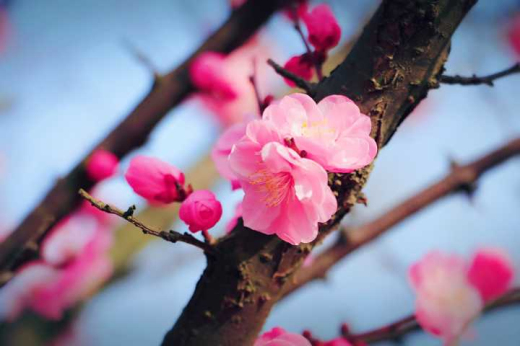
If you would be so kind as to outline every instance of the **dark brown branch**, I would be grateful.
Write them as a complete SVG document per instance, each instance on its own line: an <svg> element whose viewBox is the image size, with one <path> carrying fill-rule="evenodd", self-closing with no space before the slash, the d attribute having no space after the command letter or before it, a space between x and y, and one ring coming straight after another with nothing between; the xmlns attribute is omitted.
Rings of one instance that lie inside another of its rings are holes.
<svg viewBox="0 0 520 346"><path fill-rule="evenodd" d="M194 58L202 52L207 51L229 52L241 45L255 33L268 19L277 10L289 0L250 0L242 6L234 11L226 22L212 35L187 59L176 69L162 76L159 83L155 83L151 91L122 122L99 143L94 148L102 148L113 153L120 158L145 143L149 135L158 123L167 115L169 111L180 103L194 90L189 77L189 67ZM19 226L5 241L0 244L0 278L10 278L10 273L26 261L27 245L32 242L39 244L47 232L59 221L74 210L80 203L81 199L77 192L81 188L89 190L94 186L95 182L89 179L86 173L84 164L93 151L84 158L64 177L57 182L34 210L30 212Z"/></svg>
<svg viewBox="0 0 520 346"><path fill-rule="evenodd" d="M215 255L215 248L208 243L203 242L197 239L188 233L180 233L173 230L167 231L157 231L144 224L133 216L135 208L134 206L130 208L125 212L93 197L84 190L80 188L79 195L86 200L91 203L91 205L100 210L107 213L119 216L140 229L141 229L144 234L152 235L173 243L182 242L192 245L201 249L208 254Z"/></svg>
<svg viewBox="0 0 520 346"><path fill-rule="evenodd" d="M447 56L450 39L454 31L477 0L383 0L380 6L347 57L330 75L318 84L314 98L316 102L329 95L338 94L346 95L356 102L362 113L371 115L374 137L378 134L379 149L389 140L403 120L437 83ZM240 221L233 231L216 244L221 254L218 260L208 259L208 265L199 281L192 297L174 326L165 337L162 345L252 345L274 305L281 299L286 284L292 281L293 276L315 244L289 245L275 236L269 236L247 229ZM338 200L339 209L330 221L321 226L317 242L329 235L359 198L362 189L367 180L372 166L349 174L335 175L332 180L333 188Z"/></svg>
<svg viewBox="0 0 520 346"><path fill-rule="evenodd" d="M300 77L285 69L280 65L273 61L272 59L268 59L267 63L281 76L294 82L297 86L305 91L312 96L315 92L316 84L307 81Z"/></svg>
<svg viewBox="0 0 520 346"><path fill-rule="evenodd" d="M316 257L312 264L299 270L292 283L286 286L285 296L289 294L311 281L325 277L327 272L336 264L352 252L374 240L400 222L442 198L456 191L466 191L478 180L480 176L488 170L513 157L520 154L520 138L517 138L473 162L463 166L453 165L450 173L437 182L421 191L388 211L380 217L365 225L344 233L344 237L340 239L337 243Z"/></svg>
<svg viewBox="0 0 520 346"><path fill-rule="evenodd" d="M512 75L516 73L520 73L520 63L516 63L516 64L509 68L500 72L485 76L478 76L474 75L470 77L458 76L460 75L452 76L442 75L439 79L440 83L448 84L471 85L477 85L484 84L490 86L494 86L494 81L500 78L506 77Z"/></svg>
<svg viewBox="0 0 520 346"><path fill-rule="evenodd" d="M399 338L412 331L419 330L420 327L414 315L409 315L409 316L390 324L368 332L357 334L347 334L343 337L352 342L360 342L373 343L388 340L394 340ZM487 304L484 310L485 312L489 312L505 306L515 305L520 303L520 288L516 288L509 291L497 299Z"/></svg>

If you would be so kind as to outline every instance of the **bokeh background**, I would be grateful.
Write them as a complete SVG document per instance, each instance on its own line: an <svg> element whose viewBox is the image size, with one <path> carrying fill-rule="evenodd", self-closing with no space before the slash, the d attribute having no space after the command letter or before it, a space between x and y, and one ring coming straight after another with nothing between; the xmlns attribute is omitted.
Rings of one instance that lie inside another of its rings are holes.
<svg viewBox="0 0 520 346"><path fill-rule="evenodd" d="M13 0L2 3L7 34L0 56L0 229L5 233L16 226L61 175L65 174L138 103L151 87L151 71L136 58L135 49L148 57L158 71L165 72L176 66L228 17L231 8L226 0L73 0ZM335 267L326 280L313 283L276 306L265 327L281 326L296 333L308 328L320 338L336 337L340 324L347 321L355 332L369 330L412 313L414 297L406 278L408 266L433 248L469 256L478 246L489 245L505 248L520 269L520 160L513 159L483 176L472 200L462 195L449 196L399 225L375 242L359 250ZM357 206L344 222L349 225L363 224L447 172L451 158L464 163L520 134L520 74L498 81L495 87L479 86L472 87L444 86L430 93L381 153L365 191L370 206ZM50 331L56 333L74 321L70 345L157 345L176 319L192 293L205 264L201 253L181 244L175 245L151 239L121 224L112 253L118 273L102 291L66 316L68 322L47 324L31 314L17 323L0 325L0 340L7 345L30 345ZM227 182L218 179L207 154L223 128L217 117L196 97L173 110L153 133L148 143L137 152L156 156L187 171L187 180L212 187L224 204L224 216L216 231L222 233L242 194L231 191ZM505 34L512 17L520 12L518 0L480 0L454 36L446 72L453 74L491 73L506 68L517 59ZM520 307L512 307L488 314L475 324L475 336L463 345L520 345ZM277 15L260 34L261 54L281 62L304 51L301 42L288 21ZM135 196L120 174L101 185L101 194L123 208L134 203L151 223L184 231L185 225L173 221L175 214L172 209L149 210L141 198ZM343 46L357 33L379 2L374 0L329 0L342 27ZM261 67L261 92L279 95L290 91L270 69ZM440 345L439 341L420 332L403 339L405 345ZM339 59L345 54L341 47L335 51ZM128 158L122 162L122 173L128 164Z"/></svg>

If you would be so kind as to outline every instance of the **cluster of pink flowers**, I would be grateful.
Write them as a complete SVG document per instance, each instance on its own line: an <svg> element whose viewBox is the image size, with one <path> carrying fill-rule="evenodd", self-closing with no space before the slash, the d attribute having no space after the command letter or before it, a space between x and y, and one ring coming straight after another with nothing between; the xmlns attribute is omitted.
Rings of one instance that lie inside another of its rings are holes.
<svg viewBox="0 0 520 346"><path fill-rule="evenodd" d="M302 94L292 94L266 108L261 120L254 120L244 125L237 125L224 133L212 153L219 172L236 186L240 185L245 193L242 205L242 214L245 226L265 234L275 234L282 239L294 245L313 241L317 237L318 223L326 223L337 210L337 202L328 184L327 171L347 173L363 167L371 163L377 152L377 145L370 136L371 122L368 116L361 114L359 109L348 97L336 95L327 97L317 104L309 96Z"/></svg>
<svg viewBox="0 0 520 346"><path fill-rule="evenodd" d="M101 217L94 208L86 203L75 213L58 224L44 240L40 253L41 259L26 264L17 271L16 275L0 292L0 319L11 321L17 318L25 309L29 309L49 319L60 319L64 311L88 296L112 274L112 264L108 254L109 249L112 243L112 235L110 231L110 221L105 217Z"/></svg>
<svg viewBox="0 0 520 346"><path fill-rule="evenodd" d="M289 12L289 18L298 24L300 18L305 25L308 33L307 40L314 47L314 51L304 53L290 58L286 63L284 67L285 69L306 80L310 80L313 77L315 68L320 69L327 57L328 51L337 46L341 37L341 29L330 7L324 3L314 7L310 12L306 1L302 1L294 12ZM285 78L286 83L290 86L294 87L295 83Z"/></svg>
<svg viewBox="0 0 520 346"><path fill-rule="evenodd" d="M222 206L211 191L204 190L200 190L193 192L189 184L186 188L184 174L176 167L158 159L144 156L136 156L131 160L130 165L125 175L127 182L133 189L135 193L146 199L152 204L158 205L176 202L182 202L179 212L179 218L188 225L191 232L206 231L211 228L220 220L222 213Z"/></svg>
<svg viewBox="0 0 520 346"><path fill-rule="evenodd" d="M474 319L480 314L486 303L505 293L512 283L514 272L512 264L505 253L495 249L481 249L475 253L469 264L460 256L441 253L437 251L429 253L421 260L412 266L409 273L410 281L417 295L416 306L416 317L423 329L440 338L449 344L459 339Z"/></svg>

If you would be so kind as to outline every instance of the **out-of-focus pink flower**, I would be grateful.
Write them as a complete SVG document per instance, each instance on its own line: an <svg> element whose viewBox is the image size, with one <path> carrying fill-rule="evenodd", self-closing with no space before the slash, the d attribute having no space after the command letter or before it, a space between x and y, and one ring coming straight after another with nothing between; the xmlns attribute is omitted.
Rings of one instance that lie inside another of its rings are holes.
<svg viewBox="0 0 520 346"><path fill-rule="evenodd" d="M243 204L243 218L245 226L265 234L277 234L281 239L294 245L311 242L316 236L318 232L318 223L328 221L337 209L337 202L331 190L327 184L327 172L318 164L311 160L302 158L293 150L284 146L282 137L273 123L262 120L254 120L247 125L246 134L234 147L229 157L230 165L240 181L245 193Z"/></svg>
<svg viewBox="0 0 520 346"><path fill-rule="evenodd" d="M234 216L232 218L228 223L226 227L226 233L230 233L235 227L237 223L239 218L242 217L243 211L242 202L240 202L236 207Z"/></svg>
<svg viewBox="0 0 520 346"><path fill-rule="evenodd" d="M310 80L313 75L314 68L312 60L307 56L309 55L305 54L300 56L295 56L289 59L284 66L286 70L306 80ZM284 77L284 80L289 86L294 87L297 85L294 82Z"/></svg>
<svg viewBox="0 0 520 346"><path fill-rule="evenodd" d="M331 340L324 343L323 346L353 346L352 344L343 338L337 338L332 340ZM356 346L360 346L365 344L356 343Z"/></svg>
<svg viewBox="0 0 520 346"><path fill-rule="evenodd" d="M178 201L183 198L182 193L179 193L179 189L183 187L185 181L184 174L174 166L155 158L143 156L136 156L131 161L125 176L128 183L137 194L146 199L151 203L158 204L166 204Z"/></svg>
<svg viewBox="0 0 520 346"><path fill-rule="evenodd" d="M309 254L305 259L302 265L304 267L308 267L312 265L314 263L315 259L314 255L313 254Z"/></svg>
<svg viewBox="0 0 520 346"><path fill-rule="evenodd" d="M250 77L255 72L253 68L255 59L257 61L256 68L256 83L259 87L260 91L268 84L269 80L275 80L275 75L271 68L265 62L270 57L272 57L272 44L265 44L256 36L247 43L227 56L222 67L221 71L225 78L237 93L237 97L231 100L217 97L207 93L198 93L196 99L202 100L202 104L212 112L224 126L228 126L232 124L243 122L258 116L259 111L257 98L253 87L250 81Z"/></svg>
<svg viewBox="0 0 520 346"><path fill-rule="evenodd" d="M472 320L478 316L484 306L484 296L481 296L478 286L473 285L468 267L464 259L455 255L447 255L436 251L428 254L410 268L409 277L412 285L417 293L416 308L416 317L423 329L441 338L448 343L458 339L469 326ZM486 277L487 272L491 267L495 267L497 263L491 264L488 253L481 253L474 258L480 262L472 270L485 270L482 274L474 275L480 283L481 279ZM499 291L494 287L488 291L487 285L484 290L489 294ZM492 261L498 260L493 254Z"/></svg>
<svg viewBox="0 0 520 346"><path fill-rule="evenodd" d="M336 46L339 42L341 35L341 29L330 7L325 4L320 4L312 9L309 13L305 14L302 18L307 28L309 41L318 51L327 51Z"/></svg>
<svg viewBox="0 0 520 346"><path fill-rule="evenodd" d="M357 105L345 96L337 95L328 96L317 104L313 99L304 94L295 93L285 97L280 102L271 104L264 112L263 118L272 123L274 127L278 129L284 139L293 139L298 149L305 152L306 156L322 165L327 171L348 173L365 166L372 162L377 152L377 143L370 137L371 121L369 117L361 113Z"/></svg>
<svg viewBox="0 0 520 346"><path fill-rule="evenodd" d="M511 21L508 31L507 35L511 46L517 57L518 58L520 59L520 14L516 14Z"/></svg>
<svg viewBox="0 0 520 346"><path fill-rule="evenodd" d="M266 332L256 339L254 346L311 346L311 344L306 338L299 334L291 333L287 332L283 329L279 327L275 327L270 331Z"/></svg>
<svg viewBox="0 0 520 346"><path fill-rule="evenodd" d="M228 157L231 152L233 145L239 141L245 134L247 123L234 124L226 130L220 137L213 149L212 148L211 156L220 175L231 182L233 190L240 188L240 184L236 176L229 166Z"/></svg>
<svg viewBox="0 0 520 346"><path fill-rule="evenodd" d="M119 165L119 160L114 154L106 150L98 149L91 155L86 164L86 171L90 179L97 182L106 179L110 177L116 173Z"/></svg>
<svg viewBox="0 0 520 346"><path fill-rule="evenodd" d="M292 2L287 9L284 10L283 13L288 19L294 22L294 21L298 20L304 16L307 13L308 9L308 0L297 0L299 1Z"/></svg>
<svg viewBox="0 0 520 346"><path fill-rule="evenodd" d="M488 301L497 298L504 293L510 288L514 274L514 268L506 253L498 249L480 249L474 256L468 272L468 280L479 292L484 301Z"/></svg>
<svg viewBox="0 0 520 346"><path fill-rule="evenodd" d="M182 204L179 211L179 218L187 224L191 232L205 231L211 228L220 220L222 213L222 207L220 203L212 192L207 190L197 190L189 195Z"/></svg>
<svg viewBox="0 0 520 346"><path fill-rule="evenodd" d="M71 261L81 254L90 241L96 236L99 226L95 218L79 213L67 218L60 222L45 238L42 244L41 253L42 258L48 263L55 266L61 266Z"/></svg>
<svg viewBox="0 0 520 346"><path fill-rule="evenodd" d="M225 100L232 100L237 97L238 93L233 86L232 82L226 72L225 61L226 57L224 54L213 52L203 52L193 62L190 67L190 74L193 84L202 91L207 92L218 98L221 98Z"/></svg>

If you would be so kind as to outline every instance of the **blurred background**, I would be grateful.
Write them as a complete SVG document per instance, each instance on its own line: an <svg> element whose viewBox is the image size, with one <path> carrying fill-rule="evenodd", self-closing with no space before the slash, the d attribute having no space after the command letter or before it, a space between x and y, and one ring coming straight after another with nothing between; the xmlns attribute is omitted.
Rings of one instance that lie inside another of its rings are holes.
<svg viewBox="0 0 520 346"><path fill-rule="evenodd" d="M227 0L200 0L195 2L179 0L5 0L0 2L0 232L5 235L36 205L59 177L65 174L147 94L152 82L151 71L136 58L136 50L147 57L160 72L167 72L185 59L229 15L231 8ZM407 282L407 267L433 248L469 256L478 246L489 245L506 249L520 269L520 160L513 159L484 175L472 200L460 194L448 197L398 225L380 239L349 256L332 270L326 280L312 283L276 306L264 329L279 326L296 333L308 328L319 338L334 338L343 322L349 323L353 331L366 331L413 313L414 296ZM178 317L192 293L206 262L198 249L156 240L117 222L110 257L114 265L114 274L98 293L67 312L60 321L49 321L28 312L13 322L0 322L0 345L36 345L58 340L67 345L157 345ZM462 163L476 158L520 134L520 74L497 81L496 86L443 86L429 94L380 154L367 187L368 207L359 206L343 221L350 226L363 224L448 172L451 158ZM154 131L148 143L137 152L163 159L181 168L196 188L210 187L224 204L224 215L214 233L223 234L242 192L232 192L229 183L219 178L207 154L224 127L223 118L202 97L194 96L172 111ZM514 18L520 18L519 0L479 1L456 33L447 66L447 74L489 74L511 66L518 57L507 34ZM283 64L290 56L303 53L302 43L288 21L279 15L272 19L242 54L237 54L231 66L248 66L252 55L257 57L260 92L280 96L290 90L263 62L270 57ZM122 175L135 151L121 163L121 173L100 185L97 193L123 209L135 203L144 220L155 226L185 231L187 226L175 221L175 208L151 208L130 189ZM475 325L475 336L463 345L520 345L520 307L510 307L484 316ZM328 0L343 30L342 41L330 60L338 62L346 54L343 48L360 29L379 3L374 0ZM403 345L440 345L440 341L420 332L403 339ZM242 104L232 111L247 113L249 104ZM237 78L247 78L248 72L237 68Z"/></svg>

